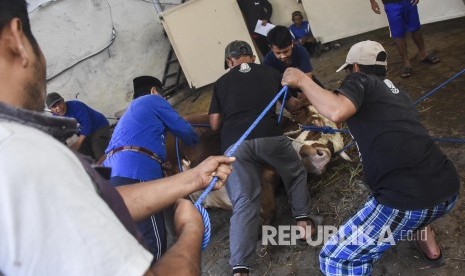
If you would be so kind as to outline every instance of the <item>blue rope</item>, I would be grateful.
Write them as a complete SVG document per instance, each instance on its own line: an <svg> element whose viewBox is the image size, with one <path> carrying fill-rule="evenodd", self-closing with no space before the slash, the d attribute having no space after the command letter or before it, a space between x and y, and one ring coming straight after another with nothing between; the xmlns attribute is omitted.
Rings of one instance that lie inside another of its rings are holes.
<svg viewBox="0 0 465 276"><path fill-rule="evenodd" d="M179 139L180 138L176 137L175 144L177 158L178 164L179 172L182 172L183 171L181 163L181 159L179 151Z"/></svg>
<svg viewBox="0 0 465 276"><path fill-rule="evenodd" d="M335 134L338 132L349 134L350 133L349 130L345 129L336 129L329 126L325 126L321 127L312 125L305 125L301 126L301 129L305 131L318 131L322 132L326 134Z"/></svg>
<svg viewBox="0 0 465 276"><path fill-rule="evenodd" d="M210 124L206 123L202 124L203 123L199 123L197 124L191 124L192 127L201 127L210 128Z"/></svg>
<svg viewBox="0 0 465 276"><path fill-rule="evenodd" d="M207 247L210 240L211 228L208 213L205 209L201 204L215 185L218 180L217 176L213 177L213 178L208 186L200 196L195 203L196 208L197 208L202 216L203 221L205 226L205 230L203 239L202 244L202 251ZM240 145L249 135L252 131L266 114L273 106L276 102L283 94L287 92L288 88L286 85L281 90L262 112L251 125L225 155L231 157Z"/></svg>
<svg viewBox="0 0 465 276"><path fill-rule="evenodd" d="M416 100L414 103L415 106L419 104L419 103L427 98L436 92L443 87L448 83L456 78L462 74L465 73L465 69L462 69L461 71L438 86L428 93Z"/></svg>
<svg viewBox="0 0 465 276"><path fill-rule="evenodd" d="M439 142L456 143L460 143L464 144L465 143L465 139L456 138L444 137L432 137L433 140Z"/></svg>
<svg viewBox="0 0 465 276"><path fill-rule="evenodd" d="M278 119L278 123L280 123L284 109L286 99L288 91L286 88L285 90L282 102L281 102L282 104L281 105L279 114Z"/></svg>
<svg viewBox="0 0 465 276"><path fill-rule="evenodd" d="M353 139L350 143L345 146L340 150L334 153L336 154L336 155L346 150L355 144L355 142Z"/></svg>

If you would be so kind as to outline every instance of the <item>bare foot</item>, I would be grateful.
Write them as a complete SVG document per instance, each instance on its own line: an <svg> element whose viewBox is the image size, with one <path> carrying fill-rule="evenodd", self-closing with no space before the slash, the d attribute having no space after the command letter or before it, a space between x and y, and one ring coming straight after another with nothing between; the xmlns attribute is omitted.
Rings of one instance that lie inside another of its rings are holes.
<svg viewBox="0 0 465 276"><path fill-rule="evenodd" d="M417 244L420 249L426 256L427 257L432 260L438 259L441 255L441 251L439 246L435 237L434 231L432 230L430 226L427 226L416 231L416 240Z"/></svg>

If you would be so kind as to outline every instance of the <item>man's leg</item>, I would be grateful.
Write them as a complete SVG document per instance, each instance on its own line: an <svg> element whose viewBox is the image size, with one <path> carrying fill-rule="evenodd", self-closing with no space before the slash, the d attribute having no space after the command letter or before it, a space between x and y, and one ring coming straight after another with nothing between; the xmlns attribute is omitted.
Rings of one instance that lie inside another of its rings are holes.
<svg viewBox="0 0 465 276"><path fill-rule="evenodd" d="M426 48L425 50L425 45L422 33L420 29L416 30L411 33L412 37L412 39L416 45L418 49L419 53L420 59L423 60L427 57Z"/></svg>
<svg viewBox="0 0 465 276"><path fill-rule="evenodd" d="M229 263L233 268L235 275L241 275L240 273L244 273L243 275L247 275L249 268L254 264L256 245L258 237L260 206L261 181L260 179L261 167L256 160L253 148L253 140L245 140L237 150L235 154L236 160L233 164L233 170L227 181L226 188L232 203L233 209L233 213L230 220L230 247L231 255Z"/></svg>
<svg viewBox="0 0 465 276"><path fill-rule="evenodd" d="M423 36L420 28L421 28L417 5L412 5L411 3L407 3L405 9L404 20L407 27L407 30L411 33L412 39L416 45L418 49L421 61L427 57Z"/></svg>
<svg viewBox="0 0 465 276"><path fill-rule="evenodd" d="M398 52L402 59L404 67L410 68L411 66L411 64L408 55L407 43L405 37L401 37L399 38L394 38Z"/></svg>
<svg viewBox="0 0 465 276"><path fill-rule="evenodd" d="M293 217L298 221L297 225L301 226L306 230L306 226L315 226L308 217L310 206L310 198L307 183L307 173L302 164L297 154L288 138L284 136L273 137L254 139L259 142L257 155L267 163L274 167L282 179L291 203ZM312 233L302 233L302 238L307 239ZM317 229L313 227L312 232Z"/></svg>
<svg viewBox="0 0 465 276"><path fill-rule="evenodd" d="M445 214L451 210L456 200L456 196L451 199L432 208L423 210L409 211L404 211L393 209L379 203L374 199L369 200L361 210L340 227L338 232L331 237L325 244L320 253L320 269L326 275L367 275L371 274L373 263L380 258L383 253L398 241L409 238L415 234L417 230L423 228L439 217Z"/></svg>
<svg viewBox="0 0 465 276"><path fill-rule="evenodd" d="M111 137L111 131L109 126L98 129L94 132L91 137L91 145L93 154L95 159L98 160L102 157L107 147Z"/></svg>
<svg viewBox="0 0 465 276"><path fill-rule="evenodd" d="M406 20L404 2L400 2L398 3L390 3L384 4L384 8L388 19L391 36L394 40L396 44L397 49L401 58L403 62L403 67L401 73L401 77L409 77L411 74L411 66L408 54L406 38L407 28L407 24Z"/></svg>
<svg viewBox="0 0 465 276"><path fill-rule="evenodd" d="M153 263L159 260L166 250L167 246L167 242L165 226L163 212L159 212L146 219L136 223L139 232L143 237L146 244L149 250L154 256ZM110 178L110 183L115 187L124 185L128 185L141 182L141 180L115 176ZM157 179L162 177L160 175Z"/></svg>

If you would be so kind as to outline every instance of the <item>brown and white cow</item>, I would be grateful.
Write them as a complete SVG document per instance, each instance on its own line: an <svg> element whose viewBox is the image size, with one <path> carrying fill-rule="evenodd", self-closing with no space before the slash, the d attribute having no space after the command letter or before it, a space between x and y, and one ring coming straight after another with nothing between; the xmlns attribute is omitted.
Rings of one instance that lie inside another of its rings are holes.
<svg viewBox="0 0 465 276"><path fill-rule="evenodd" d="M298 124L306 125L307 124L336 127L336 125L320 115L310 106L292 114L290 119L283 118L283 129L294 132L290 137L293 141L293 145L302 161L304 166L310 174L320 175L325 172L333 152L342 149L343 145L343 140L340 134L333 135L329 134L316 133L309 131L292 131L298 129ZM179 143L179 150L183 159L183 165L186 167L194 167L210 155L220 155L220 136L219 132L212 131L208 126L208 114L199 114L185 117L185 119L195 126L199 124L206 125L201 127L195 127L195 130L199 136L199 143L192 147L185 146ZM264 166L262 169L262 206L261 215L263 223L270 223L274 218L276 212L275 193L275 189L279 183L279 176L271 166ZM210 192L204 202L204 207L208 208L210 207L226 209L231 209L232 205L225 188L219 190ZM168 135L166 144L167 150L167 162L172 169L174 173L178 171L177 167L178 162L175 147L175 140L173 136ZM195 200L200 196L201 192L192 193L192 199Z"/></svg>

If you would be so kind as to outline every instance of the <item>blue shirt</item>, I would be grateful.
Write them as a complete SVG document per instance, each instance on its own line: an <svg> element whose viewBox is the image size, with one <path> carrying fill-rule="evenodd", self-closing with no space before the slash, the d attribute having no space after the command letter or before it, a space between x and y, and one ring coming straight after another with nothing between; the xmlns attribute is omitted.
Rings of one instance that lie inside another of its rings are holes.
<svg viewBox="0 0 465 276"><path fill-rule="evenodd" d="M85 104L79 101L73 100L71 101L66 101L67 111L63 116L73 118L77 120L79 130L79 134L88 137L94 132L99 129L105 127L110 126L108 121L103 114L91 108Z"/></svg>
<svg viewBox="0 0 465 276"><path fill-rule="evenodd" d="M283 74L287 67L294 67L299 69L305 73L312 72L313 68L311 64L309 55L306 49L302 46L294 44L291 57L292 63L290 66L286 66L282 61L277 58L272 51L268 52L264 59L263 64L273 67Z"/></svg>
<svg viewBox="0 0 465 276"><path fill-rule="evenodd" d="M107 153L113 149L123 146L137 146L145 148L158 155L158 156L164 162L166 158L166 150L165 146L166 132L168 130L181 139L185 144L190 145L198 142L198 137L191 125L178 114L163 97L156 95L146 95L133 100L124 114L118 123L115 129L108 147L105 152ZM120 151L111 156L104 161L103 165L112 168L111 177L118 176L146 181L160 178L162 175L161 167L159 163L143 153L130 151Z"/></svg>
<svg viewBox="0 0 465 276"><path fill-rule="evenodd" d="M294 24L292 24L289 28L294 39L294 40L298 40L304 37L308 36L313 37L312 31L311 30L310 25L308 21L302 21L301 25L302 26L298 27Z"/></svg>

